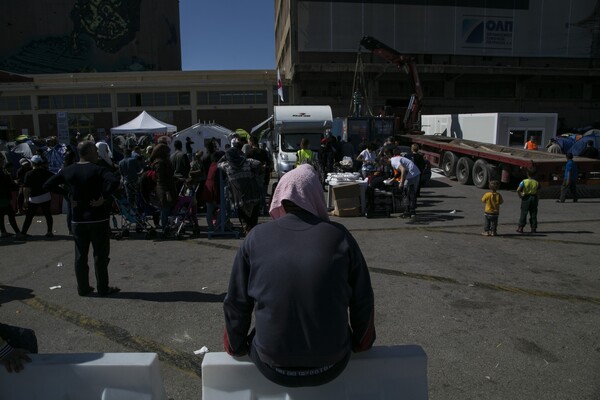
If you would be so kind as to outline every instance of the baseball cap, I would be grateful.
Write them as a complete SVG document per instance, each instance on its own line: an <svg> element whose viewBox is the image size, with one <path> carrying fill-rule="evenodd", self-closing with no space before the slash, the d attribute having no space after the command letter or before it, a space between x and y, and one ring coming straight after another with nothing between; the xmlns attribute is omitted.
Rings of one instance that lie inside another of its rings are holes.
<svg viewBox="0 0 600 400"><path fill-rule="evenodd" d="M42 164L43 162L43 161L42 157L38 155L34 155L31 160L32 163L35 164Z"/></svg>

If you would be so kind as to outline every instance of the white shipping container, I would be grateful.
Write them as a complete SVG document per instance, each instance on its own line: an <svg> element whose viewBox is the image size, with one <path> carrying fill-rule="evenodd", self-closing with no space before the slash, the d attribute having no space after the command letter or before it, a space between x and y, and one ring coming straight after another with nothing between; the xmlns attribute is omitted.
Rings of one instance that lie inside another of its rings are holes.
<svg viewBox="0 0 600 400"><path fill-rule="evenodd" d="M522 148L531 137L535 137L540 150L543 149L549 139L556 136L558 115L554 113L479 113L475 114L453 114L425 115L421 116L422 129L426 135L436 135L476 141L486 143Z"/></svg>

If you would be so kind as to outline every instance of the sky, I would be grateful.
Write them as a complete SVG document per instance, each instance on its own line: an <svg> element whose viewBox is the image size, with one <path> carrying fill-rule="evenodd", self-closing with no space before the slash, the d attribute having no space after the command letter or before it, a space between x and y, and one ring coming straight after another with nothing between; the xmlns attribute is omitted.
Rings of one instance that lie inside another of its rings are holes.
<svg viewBox="0 0 600 400"><path fill-rule="evenodd" d="M180 32L182 59L182 70L186 71L203 70L228 70L275 69L274 0L179 0L180 18Z"/></svg>

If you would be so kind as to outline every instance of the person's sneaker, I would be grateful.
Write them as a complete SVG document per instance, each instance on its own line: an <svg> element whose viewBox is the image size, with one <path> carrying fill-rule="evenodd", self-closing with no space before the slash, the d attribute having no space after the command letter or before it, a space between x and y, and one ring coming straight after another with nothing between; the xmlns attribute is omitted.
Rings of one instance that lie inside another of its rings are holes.
<svg viewBox="0 0 600 400"><path fill-rule="evenodd" d="M518 227L516 231L518 233L523 233L523 227Z"/></svg>
<svg viewBox="0 0 600 400"><path fill-rule="evenodd" d="M54 237L54 234L51 232L49 232L45 234L45 237L50 238Z"/></svg>
<svg viewBox="0 0 600 400"><path fill-rule="evenodd" d="M0 234L0 238L4 238L12 236L14 234L7 232L3 232Z"/></svg>
<svg viewBox="0 0 600 400"><path fill-rule="evenodd" d="M559 198L558 200L557 198L556 203L564 203L564 201L561 201Z"/></svg>
<svg viewBox="0 0 600 400"><path fill-rule="evenodd" d="M497 236L497 232L492 232L491 231L490 236Z"/></svg>
<svg viewBox="0 0 600 400"><path fill-rule="evenodd" d="M29 236L31 235L23 233L20 233L16 234L16 239L21 240L26 240L31 237Z"/></svg>
<svg viewBox="0 0 600 400"><path fill-rule="evenodd" d="M84 297L89 295L94 292L95 289L93 287L89 286L87 287L89 288L82 290L78 290L78 292L79 296Z"/></svg>
<svg viewBox="0 0 600 400"><path fill-rule="evenodd" d="M120 288L116 287L108 287L108 290L105 292L100 293L99 291L98 295L101 297L105 297L109 296L113 294L119 293L121 290Z"/></svg>
<svg viewBox="0 0 600 400"><path fill-rule="evenodd" d="M485 231L480 234L483 236L490 236L490 233L486 231Z"/></svg>
<svg viewBox="0 0 600 400"><path fill-rule="evenodd" d="M537 229L533 228L531 229L531 233L537 233Z"/></svg>

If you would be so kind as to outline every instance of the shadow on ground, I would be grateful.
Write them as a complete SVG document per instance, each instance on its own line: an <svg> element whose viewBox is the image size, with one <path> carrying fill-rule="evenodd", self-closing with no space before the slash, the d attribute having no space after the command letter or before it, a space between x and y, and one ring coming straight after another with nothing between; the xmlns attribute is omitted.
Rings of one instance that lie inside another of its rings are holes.
<svg viewBox="0 0 600 400"><path fill-rule="evenodd" d="M118 299L132 299L156 302L188 302L211 303L222 303L225 297L226 293L218 294L203 293L192 291L175 291L173 292L121 292L110 296L107 298Z"/></svg>
<svg viewBox="0 0 600 400"><path fill-rule="evenodd" d="M12 301L18 301L27 299L35 297L32 289L19 287L0 285L0 305Z"/></svg>

